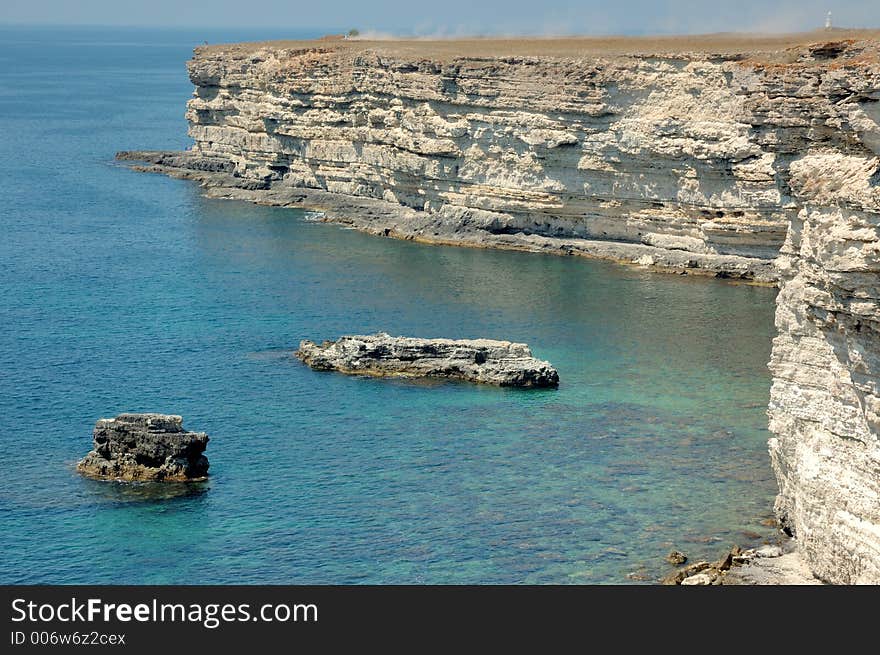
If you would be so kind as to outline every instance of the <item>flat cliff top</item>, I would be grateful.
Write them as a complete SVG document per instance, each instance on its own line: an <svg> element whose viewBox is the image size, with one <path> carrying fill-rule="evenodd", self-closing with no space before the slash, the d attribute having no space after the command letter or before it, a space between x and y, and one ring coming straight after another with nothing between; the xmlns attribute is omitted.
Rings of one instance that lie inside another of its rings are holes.
<svg viewBox="0 0 880 655"><path fill-rule="evenodd" d="M318 49L352 53L371 52L396 58L444 60L467 58L541 57L552 58L578 58L628 56L711 55L738 56L775 63L787 63L791 52L808 45L844 41L880 41L880 29L861 30L833 29L791 34L761 34L729 33L677 36L546 37L496 37L449 39L348 39L332 36L311 40L284 40L198 46L195 54L205 56L244 55L263 48L299 50Z"/></svg>

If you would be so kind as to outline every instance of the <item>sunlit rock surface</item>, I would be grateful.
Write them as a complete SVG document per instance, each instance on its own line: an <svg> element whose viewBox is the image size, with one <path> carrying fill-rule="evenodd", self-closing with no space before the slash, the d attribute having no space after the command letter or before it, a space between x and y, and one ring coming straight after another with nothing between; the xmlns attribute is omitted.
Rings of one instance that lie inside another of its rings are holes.
<svg viewBox="0 0 880 655"><path fill-rule="evenodd" d="M536 45L534 54L504 56L505 44L462 42L457 51L429 42L290 42L198 47L188 67L196 91L186 110L195 147L185 153L121 153L121 157L148 160L150 168L202 181L214 195L277 204L314 205L326 210L325 218L378 234L434 242L576 254L766 281L776 278L772 263L800 206L791 191L792 170L812 151L868 156L880 148L877 41L857 40L796 45L766 52L753 52L754 42L716 53L709 44L696 51L628 54L606 51L573 39L568 46ZM497 49L497 56L485 56L479 48Z"/></svg>
<svg viewBox="0 0 880 655"><path fill-rule="evenodd" d="M101 419L96 422L93 435L93 449L77 465L77 470L86 476L101 479L125 481L164 481L173 482L203 480L207 476L209 464L204 454L209 439L206 434L184 431L181 416L157 414L121 414L114 419Z"/></svg>
<svg viewBox="0 0 880 655"><path fill-rule="evenodd" d="M394 337L384 333L374 335L342 337L336 341L326 341L321 344L303 340L295 356L316 370L332 370L352 374L386 377L446 378L507 387L556 387L559 382L558 372L549 363L535 358L526 344L486 339L461 340Z"/></svg>

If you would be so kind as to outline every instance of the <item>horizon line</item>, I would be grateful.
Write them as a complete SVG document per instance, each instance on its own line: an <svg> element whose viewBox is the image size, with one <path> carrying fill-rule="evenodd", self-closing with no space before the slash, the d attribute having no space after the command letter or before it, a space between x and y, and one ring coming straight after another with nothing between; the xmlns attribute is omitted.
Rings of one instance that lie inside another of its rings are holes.
<svg viewBox="0 0 880 655"><path fill-rule="evenodd" d="M530 38L530 39L553 38L629 38L686 36L691 37L723 35L781 36L822 32L855 32L880 30L880 26L853 27L837 26L829 29L820 25L814 28L788 31L738 30L707 32L649 32L645 31L580 33L576 32L545 33L512 32L450 33L421 34L396 32L392 30L368 29L358 30L362 33L357 40L370 41L369 35L375 35L380 40L390 39L409 40L432 40ZM261 30L324 33L315 37L344 35L350 30L324 27L284 27L265 25L206 25L107 24L95 23L74 23L70 24L50 23L12 22L0 21L0 28L85 29L142 29L175 31L194 30Z"/></svg>

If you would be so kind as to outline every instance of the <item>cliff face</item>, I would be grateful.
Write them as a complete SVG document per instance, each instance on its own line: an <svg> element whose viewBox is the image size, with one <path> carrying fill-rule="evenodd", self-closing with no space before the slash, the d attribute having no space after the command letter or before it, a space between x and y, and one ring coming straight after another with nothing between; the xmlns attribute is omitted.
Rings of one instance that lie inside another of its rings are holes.
<svg viewBox="0 0 880 655"><path fill-rule="evenodd" d="M454 240L459 233L566 241L593 240L646 246L612 253L612 257L665 265L708 268L729 275L769 279L788 224L801 209L790 188L792 164L813 150L865 155L880 149L880 73L875 42L844 42L795 48L781 54L785 64L751 58L743 54L577 57L416 57L390 49L327 47L198 48L188 68L197 90L186 111L195 145L187 166L227 167L238 186L253 189L306 188L381 200L413 209L420 216L394 230L429 240Z"/></svg>
<svg viewBox="0 0 880 655"><path fill-rule="evenodd" d="M880 583L880 356L880 191L877 158L818 155L805 157L793 167L793 187L804 205L791 225L779 262L781 281L776 318L779 335L775 338L770 367L774 376L770 405L771 429L777 436L770 441L771 460L781 489L775 507L783 525L796 535L801 551L815 574L826 581L841 583Z"/></svg>

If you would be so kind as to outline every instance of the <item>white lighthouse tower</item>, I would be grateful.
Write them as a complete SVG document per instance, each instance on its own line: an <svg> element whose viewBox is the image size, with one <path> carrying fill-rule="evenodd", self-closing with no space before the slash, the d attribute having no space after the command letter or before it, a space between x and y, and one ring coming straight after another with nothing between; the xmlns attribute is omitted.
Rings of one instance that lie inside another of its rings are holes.
<svg viewBox="0 0 880 655"><path fill-rule="evenodd" d="M825 29L827 30L831 30L833 26L832 23L832 13L830 10L827 14L825 24Z"/></svg>

